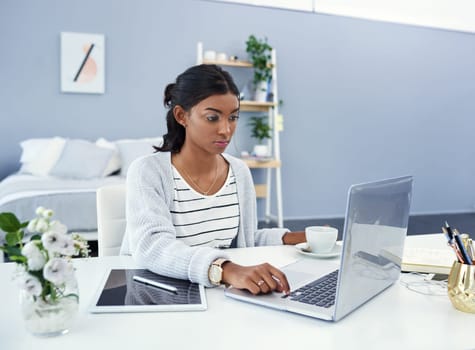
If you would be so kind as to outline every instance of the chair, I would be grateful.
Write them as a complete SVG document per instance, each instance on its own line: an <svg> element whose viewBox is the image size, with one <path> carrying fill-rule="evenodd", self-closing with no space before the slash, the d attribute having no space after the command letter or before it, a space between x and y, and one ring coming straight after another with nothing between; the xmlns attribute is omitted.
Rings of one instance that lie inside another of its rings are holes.
<svg viewBox="0 0 475 350"><path fill-rule="evenodd" d="M98 244L98 257L105 256L119 255L120 249L126 226L125 211L125 202L126 192L125 185L121 184L122 185L115 185L100 187L97 191L96 197L97 207Z"/></svg>

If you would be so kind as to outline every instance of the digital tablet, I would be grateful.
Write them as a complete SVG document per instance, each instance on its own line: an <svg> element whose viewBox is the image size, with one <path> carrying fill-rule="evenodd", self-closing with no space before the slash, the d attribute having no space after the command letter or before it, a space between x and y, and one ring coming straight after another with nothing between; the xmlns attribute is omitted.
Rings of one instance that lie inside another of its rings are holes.
<svg viewBox="0 0 475 350"><path fill-rule="evenodd" d="M203 286L186 280L182 280L158 275L146 269L111 269L107 273L98 290L94 297L89 312L96 313L140 312L175 311L191 311L206 310L207 308L205 291Z"/></svg>

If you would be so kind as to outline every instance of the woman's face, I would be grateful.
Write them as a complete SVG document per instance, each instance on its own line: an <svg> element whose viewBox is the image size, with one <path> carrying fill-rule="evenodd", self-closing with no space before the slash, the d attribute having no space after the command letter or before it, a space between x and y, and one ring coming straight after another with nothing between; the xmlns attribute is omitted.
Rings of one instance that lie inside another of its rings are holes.
<svg viewBox="0 0 475 350"><path fill-rule="evenodd" d="M220 154L226 149L235 131L239 115L239 103L238 98L234 95L229 93L222 95L213 95L203 100L186 112L179 106L175 107L175 117L179 123L185 126L186 132L185 142L183 147L191 147L196 151L200 150L212 154Z"/></svg>

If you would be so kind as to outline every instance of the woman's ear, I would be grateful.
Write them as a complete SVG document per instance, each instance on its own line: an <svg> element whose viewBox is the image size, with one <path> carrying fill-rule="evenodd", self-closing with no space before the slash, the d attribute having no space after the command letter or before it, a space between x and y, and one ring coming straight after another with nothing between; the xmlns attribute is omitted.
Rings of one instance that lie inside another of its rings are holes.
<svg viewBox="0 0 475 350"><path fill-rule="evenodd" d="M176 121L184 127L186 128L186 113L184 109L181 106L177 105L173 108L173 113Z"/></svg>

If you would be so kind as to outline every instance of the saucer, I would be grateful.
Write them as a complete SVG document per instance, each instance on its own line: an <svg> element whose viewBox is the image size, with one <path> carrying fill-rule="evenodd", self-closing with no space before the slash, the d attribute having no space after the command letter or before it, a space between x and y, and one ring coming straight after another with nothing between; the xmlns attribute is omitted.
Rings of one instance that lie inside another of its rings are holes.
<svg viewBox="0 0 475 350"><path fill-rule="evenodd" d="M315 258L331 258L336 257L340 255L342 250L342 242L338 241L335 245L331 251L323 253L314 253L309 250L308 245L306 242L297 244L295 246L298 252L304 255Z"/></svg>

